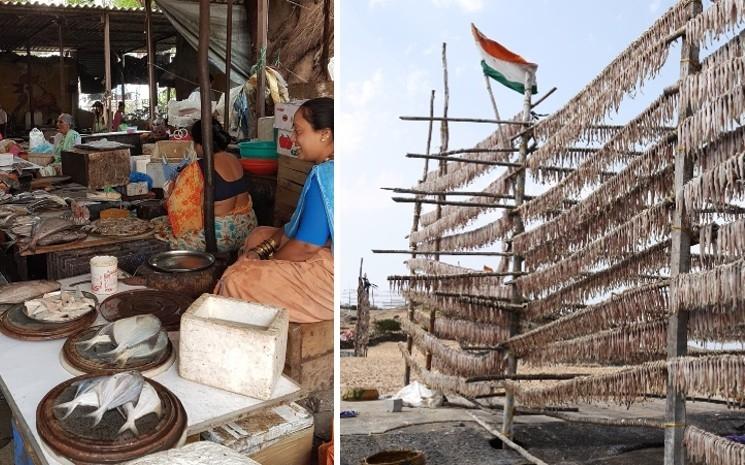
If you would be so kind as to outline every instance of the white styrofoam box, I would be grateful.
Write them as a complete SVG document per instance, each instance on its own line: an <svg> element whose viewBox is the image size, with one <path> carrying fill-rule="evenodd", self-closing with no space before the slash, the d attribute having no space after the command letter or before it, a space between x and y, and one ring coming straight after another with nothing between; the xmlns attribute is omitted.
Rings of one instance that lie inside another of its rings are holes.
<svg viewBox="0 0 745 465"><path fill-rule="evenodd" d="M243 454L250 456L276 443L285 437L308 428L313 427L314 419L313 415L296 403L289 403L254 413L248 416L210 429L202 434L202 438L214 442L224 445Z"/></svg>
<svg viewBox="0 0 745 465"><path fill-rule="evenodd" d="M286 103L279 103L275 104L274 127L277 128L291 131L293 128L293 118L295 113L305 100L296 100Z"/></svg>
<svg viewBox="0 0 745 465"><path fill-rule="evenodd" d="M264 400L269 399L284 367L289 323L289 315L286 309L209 294L202 294L183 314L181 320L179 358L179 373L183 378L236 393Z"/></svg>
<svg viewBox="0 0 745 465"><path fill-rule="evenodd" d="M269 116L267 117L260 117L258 123L258 130L257 135L259 140L263 140L270 141L274 140L274 133L273 129L274 121L274 116Z"/></svg>
<svg viewBox="0 0 745 465"><path fill-rule="evenodd" d="M207 441L199 441L177 448L150 454L126 463L125 465L158 465L191 464L230 465L260 465L259 463L233 450L215 443Z"/></svg>
<svg viewBox="0 0 745 465"><path fill-rule="evenodd" d="M126 195L130 197L135 196L145 195L149 192L148 187L148 183L145 181L140 181L138 182L131 182L126 185Z"/></svg>
<svg viewBox="0 0 745 465"><path fill-rule="evenodd" d="M152 178L153 182L153 188L163 188L166 181L163 168L164 164L160 161L151 162L146 164L146 174ZM175 169L179 167L179 163L168 163L168 165Z"/></svg>
<svg viewBox="0 0 745 465"><path fill-rule="evenodd" d="M146 173L146 164L150 162L151 156L149 155L130 155L130 164L131 172L139 172Z"/></svg>
<svg viewBox="0 0 745 465"><path fill-rule="evenodd" d="M290 156L296 156L296 153L294 153L295 146L292 140L292 131L290 130L278 129L277 148L277 153L280 154Z"/></svg>

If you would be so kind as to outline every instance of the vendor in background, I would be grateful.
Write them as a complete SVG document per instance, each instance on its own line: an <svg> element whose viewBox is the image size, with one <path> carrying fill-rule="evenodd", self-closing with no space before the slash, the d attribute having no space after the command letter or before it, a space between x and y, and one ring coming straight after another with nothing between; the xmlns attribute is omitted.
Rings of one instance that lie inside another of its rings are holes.
<svg viewBox="0 0 745 465"><path fill-rule="evenodd" d="M162 117L157 117L152 123L148 123L148 128L150 132L142 134L140 137L142 143L153 143L162 140L169 140L168 126Z"/></svg>
<svg viewBox="0 0 745 465"><path fill-rule="evenodd" d="M227 269L216 288L216 293L225 296L288 308L291 322L306 323L333 320L334 316L333 306L334 284L332 247L333 243L334 167L333 99L324 97L310 100L302 104L294 116L294 142L299 148L298 158L316 163L306 179L296 210L289 223L282 228L258 227L247 239L243 256Z"/></svg>
<svg viewBox="0 0 745 465"><path fill-rule="evenodd" d="M73 118L71 114L63 113L57 118L56 125L58 132L53 139L55 162L61 162L61 152L72 149L74 146L82 143L81 138L78 132L72 129L73 125Z"/></svg>
<svg viewBox="0 0 745 465"><path fill-rule="evenodd" d="M118 129L123 120L124 115L125 105L123 101L119 102L118 106L113 118L112 129L114 131L118 131Z"/></svg>
<svg viewBox="0 0 745 465"><path fill-rule="evenodd" d="M211 125L213 138L214 156L214 202L215 230L218 252L237 251L243 244L249 234L257 225L257 219L254 211L247 178L239 161L233 154L226 152L230 138L217 121L213 120ZM168 196L166 203L168 214L168 227L161 230L160 236L167 239L174 249L201 251L205 251L206 247L204 236L203 203L205 185L204 178L204 160L200 159L185 166L179 174ZM203 157L201 121L196 121L190 130L198 157Z"/></svg>
<svg viewBox="0 0 745 465"><path fill-rule="evenodd" d="M99 101L95 101L92 107L92 111L94 117L92 129L93 133L104 132L108 129L105 121L104 110L103 104Z"/></svg>

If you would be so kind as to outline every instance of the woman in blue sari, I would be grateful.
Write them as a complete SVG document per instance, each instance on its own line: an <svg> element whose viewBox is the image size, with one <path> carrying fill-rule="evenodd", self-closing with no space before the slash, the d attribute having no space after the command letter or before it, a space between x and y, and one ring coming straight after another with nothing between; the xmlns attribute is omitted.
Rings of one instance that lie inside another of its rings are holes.
<svg viewBox="0 0 745 465"><path fill-rule="evenodd" d="M316 163L306 179L296 210L290 221L283 228L257 227L247 239L244 248L246 252L224 274L216 289L218 294L248 301L274 305L288 309L291 323L311 323L333 319L333 241L334 177L333 98L317 98L304 102L296 113L294 119L294 141L299 149L298 158Z"/></svg>

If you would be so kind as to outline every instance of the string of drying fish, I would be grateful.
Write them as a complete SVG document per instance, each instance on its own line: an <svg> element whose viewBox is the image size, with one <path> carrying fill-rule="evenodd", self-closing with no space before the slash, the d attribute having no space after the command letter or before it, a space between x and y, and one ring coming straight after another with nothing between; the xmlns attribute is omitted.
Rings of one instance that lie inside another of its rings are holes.
<svg viewBox="0 0 745 465"><path fill-rule="evenodd" d="M674 180L672 165L652 175L645 177L625 196L616 198L602 209L587 215L580 220L565 227L557 219L539 226L545 235L551 239L544 242L537 242L540 237L534 234L518 234L513 239L513 247L525 260L525 265L528 270L533 270L544 264L551 263L566 257L606 234L611 228L619 226L626 222L630 211L639 211L648 207L651 203L672 195L673 180Z"/></svg>
<svg viewBox="0 0 745 465"><path fill-rule="evenodd" d="M435 243L439 238L440 250L471 250L490 245L507 237L509 232L513 229L514 225L513 218L509 213L505 212L500 218L476 229L442 237L429 237L426 242L420 243L419 250L430 251L435 250Z"/></svg>
<svg viewBox="0 0 745 465"><path fill-rule="evenodd" d="M429 291L440 291L472 294L502 298L511 293L511 289L501 283L501 277L491 276L483 276L483 273L475 273L470 275L464 275L451 278L441 275L427 275L401 276L397 275L389 276L388 280L392 291L399 292L406 290Z"/></svg>
<svg viewBox="0 0 745 465"><path fill-rule="evenodd" d="M740 465L745 463L745 445L738 443L727 438L716 435L694 426L687 426L685 430L683 442L688 462L694 465L698 464L705 465Z"/></svg>
<svg viewBox="0 0 745 465"><path fill-rule="evenodd" d="M549 117L537 124L534 132L537 138L548 141L528 161L533 170L558 153L561 149L577 139L585 127L602 120L611 109L617 110L626 94L638 88L647 79L655 75L666 61L669 45L665 40L667 36L679 29L687 20L690 15L682 3L677 3L609 64L581 91L559 110Z"/></svg>
<svg viewBox="0 0 745 465"><path fill-rule="evenodd" d="M433 334L438 338L454 340L462 343L466 343L476 345L487 345L492 346L500 343L506 340L510 336L509 326L504 326L491 324L477 323L466 320L453 319L446 316L438 315L435 321ZM430 316L425 314L421 311L416 311L414 321L420 325L429 325Z"/></svg>
<svg viewBox="0 0 745 465"><path fill-rule="evenodd" d="M505 381L505 389L513 392L521 405L532 407L541 407L547 405L560 405L575 402L610 402L628 407L633 403L643 400L647 394L664 394L666 389L667 373L667 366L665 361L654 361L613 373L575 378L570 380L560 381L551 386L541 387L526 387L521 383L513 381Z"/></svg>
<svg viewBox="0 0 745 465"><path fill-rule="evenodd" d="M462 351L446 345L440 340L414 323L404 319L401 327L410 335L415 346L432 354L440 362L443 371L450 375L463 376L472 376L496 373L500 373L506 368L506 362L502 354L498 352L488 352L484 355L478 355Z"/></svg>
<svg viewBox="0 0 745 465"><path fill-rule="evenodd" d="M685 202L686 211L702 210L708 206L718 209L725 207L730 197L741 197L743 193L743 185L741 181L745 176L745 152L740 152L723 162L719 163L686 183L677 198L680 207L681 200Z"/></svg>
<svg viewBox="0 0 745 465"><path fill-rule="evenodd" d="M728 93L704 102L700 109L684 120L678 129L678 141L683 148L689 151L694 150L703 144L714 139L723 132L732 130L740 125L739 121L745 111L745 89L742 85L733 87Z"/></svg>
<svg viewBox="0 0 745 465"><path fill-rule="evenodd" d="M420 365L412 355L408 353L405 344L399 342L398 346L405 360L405 362L424 383L431 388L435 389L439 389L445 392L454 392L471 397L476 397L494 394L498 389L496 383L486 382L482 382L466 383L463 378L448 375L427 370Z"/></svg>
<svg viewBox="0 0 745 465"><path fill-rule="evenodd" d="M525 355L523 358L533 364L560 363L613 363L632 364L659 359L666 357L667 325L667 320L629 324L621 328L603 331L598 333L569 340L551 343Z"/></svg>
<svg viewBox="0 0 745 465"><path fill-rule="evenodd" d="M515 355L522 356L547 344L555 341L574 338L630 323L658 320L666 315L669 307L669 294L667 285L654 283L625 291L602 302L587 307L509 339L504 343Z"/></svg>
<svg viewBox="0 0 745 465"><path fill-rule="evenodd" d="M552 292L568 282L576 278L580 273L587 272L599 265L609 266L616 262L637 251L640 246L646 246L669 237L672 218L671 202L664 201L637 214L624 224L565 259L545 268L534 271L527 275L518 278L516 284L523 295L530 296Z"/></svg>
<svg viewBox="0 0 745 465"><path fill-rule="evenodd" d="M701 172L706 171L734 156L738 153L745 151L745 126L741 126L736 129L722 134L705 146L695 151L691 154L695 161L697 169Z"/></svg>
<svg viewBox="0 0 745 465"><path fill-rule="evenodd" d="M406 299L417 304L421 304L429 308L436 308L438 312L451 317L482 323L504 326L510 324L512 311L500 307L501 304L480 299L474 299L467 297L457 296L440 296L412 291L406 291L403 294Z"/></svg>
<svg viewBox="0 0 745 465"><path fill-rule="evenodd" d="M686 25L685 33L687 41L692 44L697 44L703 48L718 40L725 34L733 33L745 18L745 0L719 0L716 2L712 2L711 6L690 20Z"/></svg>
<svg viewBox="0 0 745 465"><path fill-rule="evenodd" d="M745 403L745 357L734 355L716 355L701 357L678 357L669 362L670 379L677 390L691 395L716 396L726 399L730 407L741 408Z"/></svg>
<svg viewBox="0 0 745 465"><path fill-rule="evenodd" d="M534 320L555 314L557 310L561 309L562 304L586 301L621 286L634 286L641 282L649 281L642 276L668 267L669 259L670 240L668 240L650 247L610 267L579 280L541 299L530 302L526 308L523 314L528 320Z"/></svg>
<svg viewBox="0 0 745 465"><path fill-rule="evenodd" d="M741 219L736 221L724 224L709 224L700 228L699 239L700 253L706 259L711 259L714 264L724 259L729 260L735 257L745 255L745 219Z"/></svg>

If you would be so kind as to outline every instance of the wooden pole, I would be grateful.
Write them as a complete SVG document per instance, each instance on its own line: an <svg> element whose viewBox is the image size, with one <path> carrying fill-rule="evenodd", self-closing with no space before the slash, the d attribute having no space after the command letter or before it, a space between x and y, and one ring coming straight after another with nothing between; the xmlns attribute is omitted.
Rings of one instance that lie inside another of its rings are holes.
<svg viewBox="0 0 745 465"><path fill-rule="evenodd" d="M438 160L441 162L457 162L473 164L480 164L494 166L519 167L519 165L514 163L485 160L481 160L467 159L455 157L435 155L419 154L407 153L405 158L426 159Z"/></svg>
<svg viewBox="0 0 745 465"><path fill-rule="evenodd" d="M490 82L490 77L484 73L484 77L488 94L492 105L496 121L501 119L493 92Z"/></svg>
<svg viewBox="0 0 745 465"><path fill-rule="evenodd" d="M515 206L519 207L524 200L526 178L525 173L525 168L527 160L529 136L526 134L521 137L520 147L519 162L522 167L517 175L514 185ZM502 432L507 438L512 438L514 433L513 423L514 415L514 393L508 391L505 397ZM523 121L529 124L531 117L531 107L532 85L534 76L526 74L523 104ZM506 374L513 375L517 372L517 356L509 349L507 355L508 364ZM522 272L523 264L523 257L519 255L512 255L512 270L516 275ZM519 209L513 219L515 227L513 237L525 231ZM519 330L519 317L514 312L511 316L510 335L516 335ZM522 297L517 286L512 286L512 302L518 304L522 302Z"/></svg>
<svg viewBox="0 0 745 465"><path fill-rule="evenodd" d="M227 31L226 36L226 54L225 63L226 61L225 74L226 79L225 88L226 90L224 96L225 100L224 117L223 125L225 130L229 132L230 124L230 100L231 78L232 56L232 12L233 0L228 0L227 5L227 23L226 27Z"/></svg>
<svg viewBox="0 0 745 465"><path fill-rule="evenodd" d="M149 93L149 118L152 124L155 119L155 110L157 103L157 82L155 78L155 50L154 41L152 35L152 11L151 0L144 0L146 23L146 35L148 55L148 71Z"/></svg>
<svg viewBox="0 0 745 465"><path fill-rule="evenodd" d="M368 287L366 284L366 278L363 274L363 259L361 258L358 278L357 301L357 317L354 350L354 355L358 357L366 357L369 338L369 319L370 321L369 307L370 303L369 298Z"/></svg>
<svg viewBox="0 0 745 465"><path fill-rule="evenodd" d="M507 205L492 203L488 204L484 203L470 202L448 201L412 198L396 197L392 197L392 201L399 203L408 203L431 204L442 206L452 206L473 207L477 207L495 209L506 209L511 210L515 209L515 205ZM441 197L442 195L437 196Z"/></svg>
<svg viewBox="0 0 745 465"><path fill-rule="evenodd" d="M268 0L257 0L257 63L262 55L262 50L265 57L267 45L268 19ZM258 135L258 118L265 116L265 100L266 78L264 69L265 63L263 63L257 70L257 99L256 97L257 107L256 132Z"/></svg>
<svg viewBox="0 0 745 465"><path fill-rule="evenodd" d="M105 91L104 104L105 118L107 126L107 131L112 131L112 125L111 101L112 89L111 56L110 33L110 22L109 13L106 11L103 15L104 19L104 44L105 78Z"/></svg>
<svg viewBox="0 0 745 465"><path fill-rule="evenodd" d="M332 27L330 20L331 14L331 9L333 4L333 0L324 0L323 7L324 20L323 27L323 40L321 54L321 69L323 70L323 74L328 79L330 79L328 68L330 51L330 38Z"/></svg>
<svg viewBox="0 0 745 465"><path fill-rule="evenodd" d="M443 122L456 122L479 123L502 124L506 124L524 126L529 126L530 123L508 120L485 119L481 118L455 118L457 117L450 118L445 115L442 117L430 117L408 116L400 116L400 119L406 121L429 121L431 120Z"/></svg>
<svg viewBox="0 0 745 465"><path fill-rule="evenodd" d="M424 190L400 188L381 187L382 190L389 190L398 193L406 193L430 196L445 194L453 196L464 196L487 197L499 199L514 199L514 196L509 194L500 194L472 191L451 191L453 192ZM525 195L524 200L531 199L535 197Z"/></svg>
<svg viewBox="0 0 745 465"><path fill-rule="evenodd" d="M211 102L209 72L209 62L210 16L209 12L210 0L200 0L199 7L199 36L198 59L198 71L200 87L202 140L203 154L205 162L204 229L205 243L208 252L217 252L214 219L214 161L213 152Z"/></svg>
<svg viewBox="0 0 745 465"><path fill-rule="evenodd" d="M447 65L447 44L443 42L442 48L443 84L444 89L443 106L443 116L440 128L441 141L440 152L448 151L449 139L448 115L449 99L448 74ZM430 308L430 318L428 330L430 334L434 334L436 318L436 309ZM440 176L446 175L448 170L447 161L441 160L439 163L439 172ZM431 371L433 354L429 351L426 355L426 369ZM436 219L439 220L442 216L442 204L438 204L436 208ZM435 250L440 250L441 246L441 239L437 238L434 247ZM438 202L446 202L446 196L442 194L437 197ZM433 258L438 261L440 258L439 254L435 254Z"/></svg>
<svg viewBox="0 0 745 465"><path fill-rule="evenodd" d="M666 400L664 447L664 465L683 465L685 461L683 441L686 424L686 415L685 394L678 391L670 378L667 383ZM670 267L672 284L678 274L690 272L691 256L690 252L691 242L690 224L686 220L685 204L677 203L673 213L672 226L671 258ZM671 314L668 320L667 347L667 358L671 359L686 355L688 340L687 328L688 322L688 311L676 312L671 303ZM674 167L674 192L679 192L693 176L693 159L681 144L676 147ZM680 78L682 80L697 72L699 67L699 52L698 45L683 38L681 51ZM678 125L682 125L684 120L693 112L684 93L680 95ZM680 0L684 2L691 19L702 11L702 0ZM671 286L671 294L675 294L676 290L675 286ZM671 302L675 300L671 295Z"/></svg>
<svg viewBox="0 0 745 465"><path fill-rule="evenodd" d="M487 431L502 441L504 445L508 446L523 457L536 465L548 465L547 463L536 457L531 454L526 450L512 441L511 438L489 426L486 422L470 412L468 412L470 416L474 418L474 421L484 428Z"/></svg>
<svg viewBox="0 0 745 465"><path fill-rule="evenodd" d="M33 89L32 68L32 57L30 51L30 42L27 42L26 48L27 56L27 75L28 97L28 104L30 116L30 128L34 128L35 124L34 119Z"/></svg>
<svg viewBox="0 0 745 465"><path fill-rule="evenodd" d="M439 254L442 255L465 256L487 256L512 257L512 253L498 252L474 251L441 251L443 250L433 251L395 250L378 249L374 249L370 252L378 254L412 254L413 258L415 258L416 254L427 255Z"/></svg>
<svg viewBox="0 0 745 465"><path fill-rule="evenodd" d="M59 56L59 92L60 112L65 112L65 106L66 108L65 100L66 88L65 84L64 61L64 49L62 28L61 19L58 18L57 21L58 34Z"/></svg>
<svg viewBox="0 0 745 465"><path fill-rule="evenodd" d="M418 230L419 222L421 214L421 203L416 203L414 211L413 222L410 236ZM434 122L431 119L429 122L426 149L426 153L429 154L431 150L431 145L433 126ZM415 316L415 307L414 302L409 301L407 316L409 321L413 323ZM405 362L404 386L408 385L410 381L411 370L409 364ZM431 90L429 113L431 117L434 112L434 108L435 90ZM413 340L411 336L407 334L407 351L411 356L413 347ZM411 255L412 259L416 257L417 243L410 240ZM428 171L428 165L429 161L426 158L425 160L421 182L425 181ZM413 275L413 270L411 274Z"/></svg>

